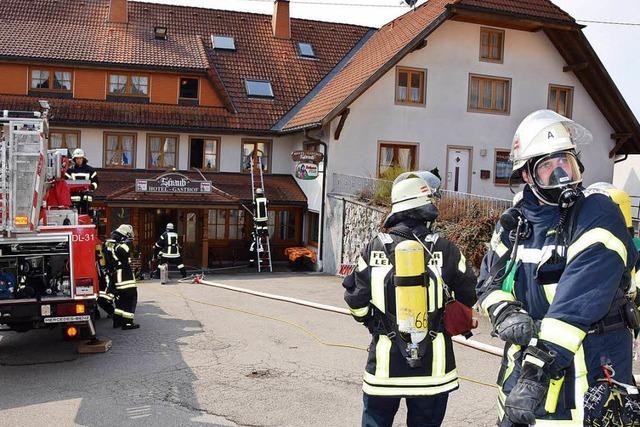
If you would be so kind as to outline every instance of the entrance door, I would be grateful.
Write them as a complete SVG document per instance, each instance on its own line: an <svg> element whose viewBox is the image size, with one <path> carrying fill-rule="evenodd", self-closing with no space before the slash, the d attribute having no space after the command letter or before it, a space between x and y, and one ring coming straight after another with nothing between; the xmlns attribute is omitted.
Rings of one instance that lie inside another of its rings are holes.
<svg viewBox="0 0 640 427"><path fill-rule="evenodd" d="M186 265L193 266L200 266L202 259L202 240L200 234L202 233L202 229L199 211L194 209L195 210L184 210L184 242L182 246L183 256L183 260Z"/></svg>
<svg viewBox="0 0 640 427"><path fill-rule="evenodd" d="M470 189L469 187L470 167L470 149L464 148L448 148L447 157L447 166L446 189L454 191L468 193Z"/></svg>

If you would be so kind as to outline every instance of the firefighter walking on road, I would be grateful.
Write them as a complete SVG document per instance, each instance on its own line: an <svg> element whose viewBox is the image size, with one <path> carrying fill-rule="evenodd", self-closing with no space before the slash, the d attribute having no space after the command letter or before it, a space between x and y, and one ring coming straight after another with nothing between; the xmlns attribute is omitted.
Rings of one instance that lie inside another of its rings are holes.
<svg viewBox="0 0 640 427"><path fill-rule="evenodd" d="M72 195L71 200L74 206L78 209L78 213L83 214L88 214L90 206L93 200L93 193L98 187L98 181L97 172L89 165L83 149L78 148L73 151L72 157L73 165L66 171L66 180L83 180L90 181L90 189L84 192Z"/></svg>
<svg viewBox="0 0 640 427"><path fill-rule="evenodd" d="M432 232L432 226L439 212L433 203L439 180L428 172L409 172L400 175L392 185L392 211L385 221L384 227L388 230L371 240L358 258L356 270L344 279L345 299L354 318L368 328L372 336L363 382L363 427L391 427L401 399L406 398L407 422L408 427L439 426L444 419L449 393L459 387L451 337L444 329L444 307L453 290L456 300L467 306L468 313L475 302L475 275L458 248L453 243Z"/></svg>
<svg viewBox="0 0 640 427"><path fill-rule="evenodd" d="M140 326L134 322L134 315L136 308L138 295L136 281L130 263L130 255L133 236L133 229L131 225L126 224L122 224L112 233L111 238L114 242L108 246L109 255L114 266L114 274L115 290L117 294L116 304L113 316L113 327L116 328L120 327L124 330L136 329Z"/></svg>
<svg viewBox="0 0 640 427"><path fill-rule="evenodd" d="M166 227L166 231L161 235L159 239L155 244L155 250L158 255L159 260L158 263L158 275L160 275L160 265L166 262L167 263L177 266L181 274L182 278L186 278L187 275L180 251L180 247L178 242L179 238L178 234L174 231L174 227L173 223L168 223Z"/></svg>
<svg viewBox="0 0 640 427"><path fill-rule="evenodd" d="M605 425L630 426L640 422L638 402L622 397L632 388L632 330L638 328L639 314L628 293L633 290L637 253L620 210L608 196L596 192L584 194L581 184L583 168L577 154L579 145L590 142L591 134L586 129L569 119L549 110L539 110L527 116L518 127L512 145L513 173L525 182L523 196L514 207L504 213L491 241L491 247L483 262L478 288L478 296L483 310L490 318L495 334L505 341L504 357L498 379L499 426L588 426Z"/></svg>

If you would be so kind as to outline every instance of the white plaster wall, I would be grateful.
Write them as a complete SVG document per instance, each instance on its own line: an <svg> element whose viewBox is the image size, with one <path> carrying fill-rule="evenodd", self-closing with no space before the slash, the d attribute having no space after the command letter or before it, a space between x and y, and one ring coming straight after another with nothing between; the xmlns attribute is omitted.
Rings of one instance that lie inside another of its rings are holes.
<svg viewBox="0 0 640 427"><path fill-rule="evenodd" d="M562 72L565 62L543 32L534 33L505 29L504 64L479 62L480 25L448 21L429 36L427 46L403 58L398 65L427 69L426 107L398 106L394 104L395 82L395 68L389 71L350 106L351 110L339 140L332 139L337 119L332 124L330 147L330 172L375 177L378 141L419 143L418 168L429 169L438 166L444 179L447 145L466 146L473 147L471 193L499 197L512 198L508 188L494 184L494 149L510 149L513 134L519 123L528 113L547 106L548 87L550 83L574 87L573 119L591 130L594 135L594 143L582 149L586 169L585 183L611 180L613 176L613 163L607 156L614 144L610 138L611 128L573 73ZM512 78L510 115L504 115L467 112L469 73ZM480 169L491 170L491 180L480 180ZM479 155L483 148L488 152L486 156Z"/></svg>
<svg viewBox="0 0 640 427"><path fill-rule="evenodd" d="M273 173L284 174L292 173L293 169L290 152L302 146L302 138L299 134L273 138L261 137L250 135L241 135L181 133L169 133L179 136L178 149L178 169L184 170L188 168L189 160L189 136L213 136L221 139L219 164L221 172L240 172L241 162L242 140L246 138L259 139L267 139L272 141L271 164ZM137 135L135 167L142 169L146 168L146 143L148 134L157 134L163 132L98 128L65 128L65 130L78 130L81 134L80 140L90 164L96 167L103 167L103 141L105 132L120 132L133 133Z"/></svg>

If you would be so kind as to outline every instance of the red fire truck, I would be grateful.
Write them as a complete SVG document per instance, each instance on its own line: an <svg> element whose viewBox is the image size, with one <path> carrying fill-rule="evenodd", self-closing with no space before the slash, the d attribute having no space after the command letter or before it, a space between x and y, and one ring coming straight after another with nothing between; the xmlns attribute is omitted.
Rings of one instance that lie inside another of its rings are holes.
<svg viewBox="0 0 640 427"><path fill-rule="evenodd" d="M82 191L89 183L74 183L75 190L64 179L66 168L69 164L67 149L48 150L47 138L48 132L48 102L40 101L44 111L28 112L0 111L0 327L20 332L36 328L51 328L62 326L65 335L70 338L83 335L89 338L95 338L95 330L91 315L96 305L99 288L94 250L99 243L96 227L87 215L80 215L71 207L70 194L74 191Z"/></svg>

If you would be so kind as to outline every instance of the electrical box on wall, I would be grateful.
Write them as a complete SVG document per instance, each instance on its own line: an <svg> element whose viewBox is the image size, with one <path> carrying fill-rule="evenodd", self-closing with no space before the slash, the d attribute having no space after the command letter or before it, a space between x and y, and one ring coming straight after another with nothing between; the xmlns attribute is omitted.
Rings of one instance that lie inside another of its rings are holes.
<svg viewBox="0 0 640 427"><path fill-rule="evenodd" d="M480 173L480 178L483 179L490 179L490 170L481 170Z"/></svg>
<svg viewBox="0 0 640 427"><path fill-rule="evenodd" d="M481 157L483 157L487 156L487 149L480 149L480 153L479 153Z"/></svg>

